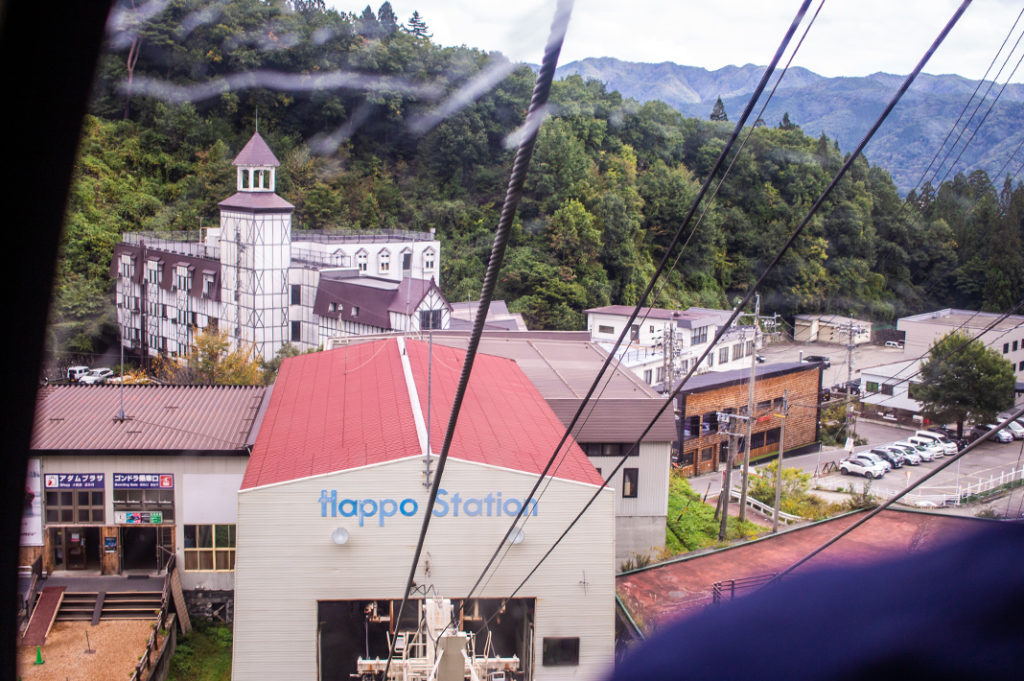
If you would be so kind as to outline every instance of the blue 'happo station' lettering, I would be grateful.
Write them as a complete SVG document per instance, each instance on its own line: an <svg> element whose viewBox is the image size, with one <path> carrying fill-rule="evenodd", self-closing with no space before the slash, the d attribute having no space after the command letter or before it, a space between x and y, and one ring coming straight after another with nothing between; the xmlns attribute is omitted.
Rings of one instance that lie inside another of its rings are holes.
<svg viewBox="0 0 1024 681"><path fill-rule="evenodd" d="M524 515L536 516L538 512L538 501L532 498L525 501L515 498L502 498L502 492L490 493L482 497L464 497L457 492L449 496L449 491L440 488L433 511L433 517L485 516L490 517L516 516L526 505ZM418 502L410 497L398 501L392 498L375 499L362 499L344 498L339 500L337 490L328 491L323 489L319 499L321 517L356 517L361 528L368 518L377 518L378 526L383 527L386 519L395 516L397 512L406 517L413 517L419 510Z"/></svg>

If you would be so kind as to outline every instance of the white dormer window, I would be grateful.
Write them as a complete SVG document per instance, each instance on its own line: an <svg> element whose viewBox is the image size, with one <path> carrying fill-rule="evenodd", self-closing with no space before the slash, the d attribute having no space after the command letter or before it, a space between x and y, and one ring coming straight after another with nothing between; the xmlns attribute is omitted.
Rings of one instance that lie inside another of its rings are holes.
<svg viewBox="0 0 1024 681"><path fill-rule="evenodd" d="M356 257L357 267L360 272L364 272L367 271L368 265L368 255L367 251L361 249L357 252Z"/></svg>
<svg viewBox="0 0 1024 681"><path fill-rule="evenodd" d="M423 254L423 264L424 270L429 271L434 270L435 266L435 254L433 249L426 249Z"/></svg>
<svg viewBox="0 0 1024 681"><path fill-rule="evenodd" d="M126 254L121 256L120 267L120 275L124 278L130 278L132 275L132 261L131 256Z"/></svg>
<svg viewBox="0 0 1024 681"><path fill-rule="evenodd" d="M378 255L378 272L383 274L390 272L390 252L386 250L381 250Z"/></svg>

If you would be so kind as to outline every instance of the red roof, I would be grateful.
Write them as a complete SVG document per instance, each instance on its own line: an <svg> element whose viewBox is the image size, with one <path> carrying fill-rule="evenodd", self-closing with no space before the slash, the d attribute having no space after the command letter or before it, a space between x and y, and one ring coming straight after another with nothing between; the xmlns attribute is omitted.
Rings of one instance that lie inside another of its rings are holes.
<svg viewBox="0 0 1024 681"><path fill-rule="evenodd" d="M233 165L239 166L243 165L252 166L279 166L280 163L258 132L253 135L234 160Z"/></svg>
<svg viewBox="0 0 1024 681"><path fill-rule="evenodd" d="M285 359L277 378L241 487L246 489L420 455L424 452L418 437L397 339L388 339ZM564 432L564 427L514 361L487 355L477 356L450 451L450 457L534 473L540 473ZM431 449L439 453L466 351L434 345L431 381ZM599 485L603 480L572 439L555 477ZM406 347L415 391L426 419L428 350L426 342L406 340Z"/></svg>

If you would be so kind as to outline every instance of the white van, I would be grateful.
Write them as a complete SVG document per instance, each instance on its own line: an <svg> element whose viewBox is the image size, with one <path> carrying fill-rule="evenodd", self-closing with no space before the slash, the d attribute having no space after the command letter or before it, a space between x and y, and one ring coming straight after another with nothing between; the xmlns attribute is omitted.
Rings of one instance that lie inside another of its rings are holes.
<svg viewBox="0 0 1024 681"><path fill-rule="evenodd" d="M946 456L953 456L957 454L958 449L956 444L941 434L933 431L923 430L919 430L915 432L914 437L928 440L937 443L943 449Z"/></svg>
<svg viewBox="0 0 1024 681"><path fill-rule="evenodd" d="M67 371L67 379L71 382L76 382L90 370L88 366L70 366Z"/></svg>

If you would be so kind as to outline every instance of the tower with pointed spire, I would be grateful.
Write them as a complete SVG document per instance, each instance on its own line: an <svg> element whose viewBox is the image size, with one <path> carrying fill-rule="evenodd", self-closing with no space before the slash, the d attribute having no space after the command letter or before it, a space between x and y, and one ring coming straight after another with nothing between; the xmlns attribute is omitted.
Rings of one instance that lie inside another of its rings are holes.
<svg viewBox="0 0 1024 681"><path fill-rule="evenodd" d="M257 131L233 161L236 171L236 193L220 203L220 223L222 327L238 343L251 343L256 356L271 358L288 338L288 271L291 264L291 235L294 206L276 194L276 169L281 164Z"/></svg>

